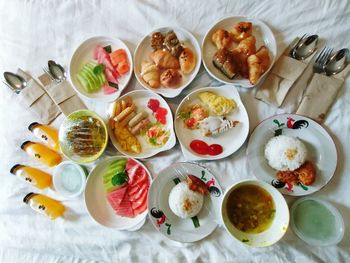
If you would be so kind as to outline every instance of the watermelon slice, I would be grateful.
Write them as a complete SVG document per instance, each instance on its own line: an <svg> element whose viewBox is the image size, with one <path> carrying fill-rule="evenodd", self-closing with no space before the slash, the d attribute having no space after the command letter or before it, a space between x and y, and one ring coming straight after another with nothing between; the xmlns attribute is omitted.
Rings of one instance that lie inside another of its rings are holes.
<svg viewBox="0 0 350 263"><path fill-rule="evenodd" d="M147 208L147 202L146 200L143 204L137 207L133 210L134 216L136 216L144 212Z"/></svg>
<svg viewBox="0 0 350 263"><path fill-rule="evenodd" d="M103 87L103 91L105 95L113 94L114 93L118 91L117 89L108 85L104 85Z"/></svg>
<svg viewBox="0 0 350 263"><path fill-rule="evenodd" d="M107 194L107 199L111 205L114 210L116 210L122 201L123 200L128 188L126 187L124 187Z"/></svg>
<svg viewBox="0 0 350 263"><path fill-rule="evenodd" d="M132 196L129 192L128 194L130 198L130 202L131 201L133 202L138 200L144 193L145 192L149 191L148 190L148 185L145 184L141 186L137 192L135 192Z"/></svg>
<svg viewBox="0 0 350 263"><path fill-rule="evenodd" d="M125 195L124 198L120 204L116 210L116 214L120 215L121 216L132 218L136 216L132 208L132 204L128 198L125 198L128 195Z"/></svg>

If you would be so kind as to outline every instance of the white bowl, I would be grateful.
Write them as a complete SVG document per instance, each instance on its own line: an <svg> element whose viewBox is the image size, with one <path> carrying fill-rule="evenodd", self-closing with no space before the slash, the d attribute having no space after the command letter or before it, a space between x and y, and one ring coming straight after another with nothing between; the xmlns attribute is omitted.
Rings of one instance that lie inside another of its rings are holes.
<svg viewBox="0 0 350 263"><path fill-rule="evenodd" d="M109 228L113 228L119 230L127 230L134 231L142 227L145 221L146 216L148 211L147 209L142 213L133 218L123 217L115 214L115 212L110 205L107 200L105 191L103 185L103 173L106 168L110 163L120 159L125 159L128 157L122 156L116 156L112 157L108 157L98 163L91 171L88 177L84 194L85 202L88 212L91 218L98 224ZM151 174L145 166L139 161L134 160L142 166L149 176L149 181L151 185L152 179Z"/></svg>
<svg viewBox="0 0 350 263"><path fill-rule="evenodd" d="M53 185L56 191L61 195L66 198L74 198L78 196L84 191L86 179L86 173L84 169L79 165L73 162L69 161L65 161L56 166L54 171L53 174ZM66 189L63 185L61 174L63 169L68 166L70 166L74 167L79 174L81 179L81 184L79 188L76 192L71 192Z"/></svg>
<svg viewBox="0 0 350 263"><path fill-rule="evenodd" d="M128 152L122 149L122 148L116 139L113 131L110 126L110 122L108 121L108 132L113 145L118 151L124 155L134 158L142 159L151 157L159 153L164 151L169 150L175 146L176 142L175 131L174 133L172 112L166 101L160 96L150 91L146 90L136 90L127 93L120 97L117 101L121 100L126 97L131 97L135 104L137 108L140 108L147 112L150 119L155 118L152 116L152 112L147 106L148 100L152 98L156 99L160 102L160 106L166 108L168 112L166 120L166 129L170 131L169 139L164 146L160 147L152 147L146 142L142 139L140 139L141 135L137 135L142 148L142 152L138 154ZM108 120L111 113L112 103L108 114Z"/></svg>
<svg viewBox="0 0 350 263"><path fill-rule="evenodd" d="M227 17L214 24L207 32L203 40L202 45L202 53L203 63L208 73L214 78L221 82L228 84L235 84L235 85L247 88L251 88L255 86L250 83L248 79L245 79L239 76L236 76L231 80L225 76L222 72L213 65L212 59L214 55L217 50L216 46L212 43L211 39L212 35L216 30L220 29L224 29L231 32L231 29L236 23L245 21L253 23L253 34L256 39L256 48L259 49L263 44L269 49L271 61L271 64L269 68L260 78L256 84L257 85L261 82L272 67L275 61L277 53L277 44L274 36L271 30L265 23L258 19L245 17L246 16L230 16L232 17Z"/></svg>
<svg viewBox="0 0 350 263"><path fill-rule="evenodd" d="M244 143L247 138L249 131L249 120L247 112L242 102L239 94L236 88L232 85L223 85L225 86L213 87L207 87L195 90L185 97L178 106L175 119L175 131L181 146L181 148L186 160L215 160L224 158L236 152ZM234 99L237 105L237 108L227 116L231 120L236 120L241 121L239 125L220 135L211 137L203 136L199 129L191 130L185 127L182 119L178 118L177 117L180 111L187 106L195 104L200 102L198 94L205 91L213 92L219 95ZM189 145L193 139L200 139L209 144L219 144L223 147L224 151L220 154L216 156L204 155L200 155L191 150Z"/></svg>
<svg viewBox="0 0 350 263"><path fill-rule="evenodd" d="M189 32L182 28L176 27L162 27L164 28L159 28L152 31L144 37L138 45L135 51L134 56L134 72L137 79L140 84L146 89L150 90L163 96L168 98L172 98L178 96L193 80L197 74L200 68L201 60L201 51L200 46L197 41L195 37ZM172 30L175 32L180 42L186 46L192 49L196 56L196 65L192 72L188 75L182 74L182 85L175 89L161 87L157 89L152 88L145 82L141 76L141 63L144 61L151 61L149 56L153 50L151 46L151 35L155 32L160 32L165 33Z"/></svg>
<svg viewBox="0 0 350 263"><path fill-rule="evenodd" d="M255 247L262 247L271 246L282 238L286 232L288 228L289 222L289 211L288 206L285 200L280 192L270 185L262 181L254 180L244 180L236 183L231 186L225 193L222 201L221 208L221 215L224 226L228 233L233 237L243 243L250 246ZM260 187L267 191L271 195L275 205L276 212L272 223L270 227L266 230L260 233L256 234L250 233L246 233L239 230L231 223L228 217L226 207L228 197L232 191L243 185L255 185Z"/></svg>
<svg viewBox="0 0 350 263"><path fill-rule="evenodd" d="M133 63L132 56L129 49L125 43L121 40L117 38L112 38L100 36L98 37L94 37L86 40L81 44L78 47L71 58L70 63L69 71L71 80L74 88L78 93L85 97L89 99L95 99L100 101L109 102L113 101L118 98L123 90L127 85L131 79L133 67ZM93 59L93 51L97 44L104 46L111 45L112 49L112 52L117 49L122 48L126 51L128 58L130 68L129 72L118 79L119 83L118 82L119 87L117 92L110 94L104 94L102 87L98 92L90 93L86 92L77 78L77 74L85 64Z"/></svg>

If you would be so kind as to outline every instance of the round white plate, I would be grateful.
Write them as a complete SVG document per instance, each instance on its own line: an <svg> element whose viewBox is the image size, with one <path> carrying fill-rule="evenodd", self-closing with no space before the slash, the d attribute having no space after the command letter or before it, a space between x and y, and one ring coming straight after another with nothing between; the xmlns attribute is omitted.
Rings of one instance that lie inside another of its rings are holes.
<svg viewBox="0 0 350 263"><path fill-rule="evenodd" d="M163 96L168 98L172 98L178 96L193 80L197 74L200 68L201 60L201 51L200 46L197 41L195 37L189 32L182 28L176 27L162 27L154 30L145 36L142 40L138 45L135 51L134 56L134 72L137 79L142 86L146 89L150 90ZM161 87L157 89L151 88L143 79L140 74L141 72L141 65L143 61L151 61L150 55L153 51L151 44L151 36L154 32L158 32L165 33L172 30L175 32L180 42L185 46L191 49L195 53L196 57L196 65L192 72L186 75L182 73L182 85L174 89Z"/></svg>
<svg viewBox="0 0 350 263"><path fill-rule="evenodd" d="M223 85L225 86L213 87L206 87L194 91L185 97L179 105L176 112L175 129L176 134L181 146L181 148L186 160L215 160L227 157L237 151L244 143L249 133L249 120L247 112L241 100L237 89L231 85ZM231 114L227 115L227 119L240 121L240 123L235 127L223 133L216 136L207 137L202 135L199 129L193 130L186 128L182 119L177 117L180 112L189 105L199 103L203 104L198 97L198 94L205 91L210 91L223 96L233 99L236 103L237 107ZM204 141L208 144L220 144L223 148L223 152L216 156L204 155L200 155L194 152L189 146L192 140L199 139Z"/></svg>
<svg viewBox="0 0 350 263"><path fill-rule="evenodd" d="M153 181L149 192L148 205L149 216L152 223L157 230L170 239L181 242L194 242L203 239L214 231L217 225L220 215L220 205L223 192L214 175L205 168L194 163L176 163L161 171ZM196 216L200 225L196 227L192 219L181 219L174 214L169 207L168 200L171 189L176 185L175 181L178 180L182 181L186 179L186 176L191 174L199 178L205 182L208 186L210 193L205 197L203 207L199 214Z"/></svg>
<svg viewBox="0 0 350 263"><path fill-rule="evenodd" d="M147 210L140 214L134 218L129 218L120 216L115 214L115 212L110 205L107 200L105 191L103 185L103 174L109 164L117 160L128 158L123 156L115 156L113 157L109 157L99 162L91 171L89 175L87 180L84 194L85 202L88 212L92 219L99 224L110 228L114 228L118 230L133 230L141 227L140 224L145 221L145 218L147 214ZM152 178L147 168L139 161L135 160L137 162L144 168L149 176L150 183L152 182Z"/></svg>
<svg viewBox="0 0 350 263"><path fill-rule="evenodd" d="M337 164L337 152L336 147L331 137L323 127L309 118L293 114L283 114L273 116L263 121L255 128L250 137L247 149L247 155L249 164L254 173L257 178L273 185L283 194L295 196L299 196L311 194L319 190L327 184L334 174ZM270 167L264 156L264 151L266 143L274 136L282 134L299 138L305 145L307 149L307 159L313 162L317 168L316 179L314 183L308 187L301 184L294 186L290 189L288 185L278 181L275 176L277 171Z"/></svg>
<svg viewBox="0 0 350 263"><path fill-rule="evenodd" d="M256 85L258 85L269 71L272 67L275 61L277 53L277 44L274 36L271 30L265 23L258 19L241 16L233 16L231 17L227 17L214 24L208 31L205 36L202 43L202 53L203 63L208 73L214 78L221 82L228 84L234 84L243 87L248 88L255 87L249 81L248 79L245 79L239 76L236 76L231 80L225 76L222 72L213 65L212 59L217 50L216 46L212 43L211 38L214 32L219 29L224 29L228 31L231 31L234 25L239 22L245 22L245 21L253 23L253 34L256 39L256 47L257 51L263 44L269 49L271 61L271 64L269 68L260 78Z"/></svg>
<svg viewBox="0 0 350 263"><path fill-rule="evenodd" d="M69 66L70 77L74 88L77 92L85 97L90 99L94 99L106 102L110 102L114 100L119 97L122 91L127 85L131 79L133 67L133 63L132 56L129 49L123 41L117 38L112 38L100 36L101 37L95 37L85 40L75 51L70 61L70 68ZM98 92L90 93L86 92L76 77L78 73L84 65L93 59L93 52L96 46L97 45L106 46L110 44L112 48L112 52L120 48L124 49L126 51L130 68L129 72L125 74L118 79L119 83L118 82L119 87L117 92L108 95L104 94L102 87Z"/></svg>
<svg viewBox="0 0 350 263"><path fill-rule="evenodd" d="M142 152L138 154L127 152L122 149L115 137L113 131L108 121L108 132L111 140L113 144L118 151L124 155L135 158L148 158L155 155L159 153L170 149L174 147L176 143L176 139L173 126L173 118L171 110L169 106L165 100L160 96L150 91L146 90L136 90L127 93L120 97L117 101L121 100L127 96L131 97L137 108L137 113L141 109L147 112L149 118L151 122L155 122L156 120L152 114L152 112L147 106L148 102L150 98L156 99L160 102L160 106L167 109L168 113L166 119L166 123L165 127L170 133L169 139L165 145L161 147L153 147L147 143L144 137L140 135L136 136L140 143L142 148ZM108 114L110 117L111 106Z"/></svg>

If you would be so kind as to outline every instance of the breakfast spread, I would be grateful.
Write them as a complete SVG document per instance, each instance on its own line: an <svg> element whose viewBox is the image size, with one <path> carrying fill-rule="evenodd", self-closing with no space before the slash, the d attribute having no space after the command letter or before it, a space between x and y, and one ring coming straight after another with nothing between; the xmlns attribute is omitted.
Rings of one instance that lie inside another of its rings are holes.
<svg viewBox="0 0 350 263"><path fill-rule="evenodd" d="M221 28L217 29L211 36L211 40L217 49L212 59L214 66L220 70L227 78L232 79L238 74L244 78L248 78L251 84L254 85L258 82L259 78L267 71L270 66L271 62L269 51L266 46L262 46L256 51L256 39L253 33L253 24L250 22L240 22L233 25L229 31Z"/></svg>
<svg viewBox="0 0 350 263"><path fill-rule="evenodd" d="M150 88L157 89L161 87L175 89L179 87L182 83L183 75L188 75L193 71L196 65L196 56L192 49L181 42L174 31L170 31L165 33L159 32L154 32L151 37L151 46L153 50L149 56L149 60L146 60L141 63L140 75Z"/></svg>

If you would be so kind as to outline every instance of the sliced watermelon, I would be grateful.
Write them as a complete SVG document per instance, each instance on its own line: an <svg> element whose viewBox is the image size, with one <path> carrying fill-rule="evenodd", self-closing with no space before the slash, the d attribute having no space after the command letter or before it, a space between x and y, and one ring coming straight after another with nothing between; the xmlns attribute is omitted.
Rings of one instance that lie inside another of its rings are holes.
<svg viewBox="0 0 350 263"><path fill-rule="evenodd" d="M148 185L144 184L145 185L142 185L136 193L132 195L129 194L131 193L128 193L129 197L130 197L130 201L134 202L140 199L144 193L148 191Z"/></svg>
<svg viewBox="0 0 350 263"><path fill-rule="evenodd" d="M124 187L107 194L107 198L109 201L113 201L114 204L116 204L116 206L119 206L122 201L123 200L128 188L129 187Z"/></svg>
<svg viewBox="0 0 350 263"><path fill-rule="evenodd" d="M116 210L116 214L120 215L121 216L132 218L136 216L134 213L134 211L132 209L132 203L126 198L125 197L128 195L125 195L124 198L120 204Z"/></svg>
<svg viewBox="0 0 350 263"><path fill-rule="evenodd" d="M134 209L133 210L134 216L136 216L144 212L147 208L147 201L146 201L139 206Z"/></svg>

